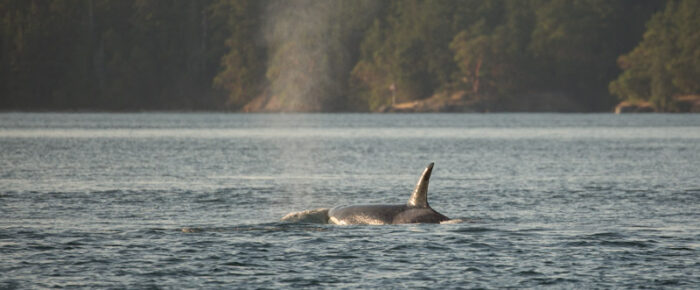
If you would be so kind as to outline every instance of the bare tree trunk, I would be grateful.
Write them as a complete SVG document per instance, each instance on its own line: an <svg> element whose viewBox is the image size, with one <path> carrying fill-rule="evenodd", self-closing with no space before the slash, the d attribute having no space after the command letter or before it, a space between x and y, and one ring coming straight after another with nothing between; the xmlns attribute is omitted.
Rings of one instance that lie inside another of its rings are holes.
<svg viewBox="0 0 700 290"><path fill-rule="evenodd" d="M478 96L479 86L479 74L483 59L483 57L480 57L478 61L475 68L475 73L473 87L473 92L475 96Z"/></svg>

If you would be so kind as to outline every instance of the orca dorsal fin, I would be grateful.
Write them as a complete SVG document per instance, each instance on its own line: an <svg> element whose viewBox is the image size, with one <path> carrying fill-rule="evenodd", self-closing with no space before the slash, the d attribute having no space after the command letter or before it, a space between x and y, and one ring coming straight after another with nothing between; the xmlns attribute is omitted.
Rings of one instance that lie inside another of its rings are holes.
<svg viewBox="0 0 700 290"><path fill-rule="evenodd" d="M430 163L423 172L412 194L407 203L408 206L413 207L419 207L430 208L427 198L428 189L429 181L434 164L435 163Z"/></svg>

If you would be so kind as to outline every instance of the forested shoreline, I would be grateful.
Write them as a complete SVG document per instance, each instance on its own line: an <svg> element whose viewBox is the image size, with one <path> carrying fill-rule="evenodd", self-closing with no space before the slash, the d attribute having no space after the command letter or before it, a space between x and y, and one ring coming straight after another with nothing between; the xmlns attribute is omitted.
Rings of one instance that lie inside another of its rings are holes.
<svg viewBox="0 0 700 290"><path fill-rule="evenodd" d="M333 1L289 0L1 0L0 5L0 110L102 111L189 110L299 112L377 111L393 104L458 96L458 100L476 111L556 111L589 112L610 111L620 101L648 104L658 111L679 111L681 99L700 94L700 0L491 0L469 1L403 0L337 0Z"/></svg>

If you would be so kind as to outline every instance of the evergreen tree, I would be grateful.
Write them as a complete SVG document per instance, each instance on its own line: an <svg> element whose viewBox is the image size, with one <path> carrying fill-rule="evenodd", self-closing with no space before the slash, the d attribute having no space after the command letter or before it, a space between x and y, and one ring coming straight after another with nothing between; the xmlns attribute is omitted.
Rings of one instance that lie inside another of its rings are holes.
<svg viewBox="0 0 700 290"><path fill-rule="evenodd" d="M615 102L608 92L624 99L650 100L660 109L673 110L673 96L699 93L698 1L686 0L659 1L655 0L468 0L450 1L428 0L167 0L5 0L0 4L0 109L57 110L138 110L239 109L258 96L268 96L282 111L367 111L396 102L413 101L457 90L468 92L465 97L480 101L488 110L527 110L542 95L548 94L580 104L578 110L591 111L608 110ZM664 4L665 10L656 14L648 23L642 43L643 23Z"/></svg>
<svg viewBox="0 0 700 290"><path fill-rule="evenodd" d="M216 2L209 8L214 18L227 27L228 33L225 40L225 44L228 50L221 60L221 70L213 80L215 86L224 90L229 94L225 103L227 107L238 108L244 105L255 97L262 93L265 85L264 78L266 58L266 49L260 36L262 21L261 16L264 6L264 1L250 0L239 1L224 0Z"/></svg>
<svg viewBox="0 0 700 290"><path fill-rule="evenodd" d="M700 94L700 17L700 3L692 0L681 1L668 1L665 10L655 14L649 22L642 42L630 52L620 57L618 63L624 71L616 80L610 83L610 91L624 100L633 100L649 101L661 111L675 110L673 96L691 94Z"/></svg>
<svg viewBox="0 0 700 290"><path fill-rule="evenodd" d="M456 7L458 3L449 1L428 1L412 0L410 1L396 1L392 2L385 19L376 19L363 40L360 59L352 73L356 90L369 104L369 109L374 109L381 105L390 104L392 99L391 88L395 89L398 101L426 98L434 91L448 84L455 65L450 56L449 42L453 35Z"/></svg>

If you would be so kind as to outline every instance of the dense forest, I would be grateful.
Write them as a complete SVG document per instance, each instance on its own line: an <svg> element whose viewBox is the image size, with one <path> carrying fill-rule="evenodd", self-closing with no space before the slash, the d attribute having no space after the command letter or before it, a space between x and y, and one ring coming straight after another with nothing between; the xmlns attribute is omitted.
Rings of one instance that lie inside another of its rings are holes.
<svg viewBox="0 0 700 290"><path fill-rule="evenodd" d="M459 1L417 0L5 0L0 0L0 110L106 110L110 111L163 110L324 111L374 111L391 104L426 99L440 95L457 95L480 111L609 111L621 100L648 102L660 111L675 111L677 97L700 94L700 0L471 0Z"/></svg>

